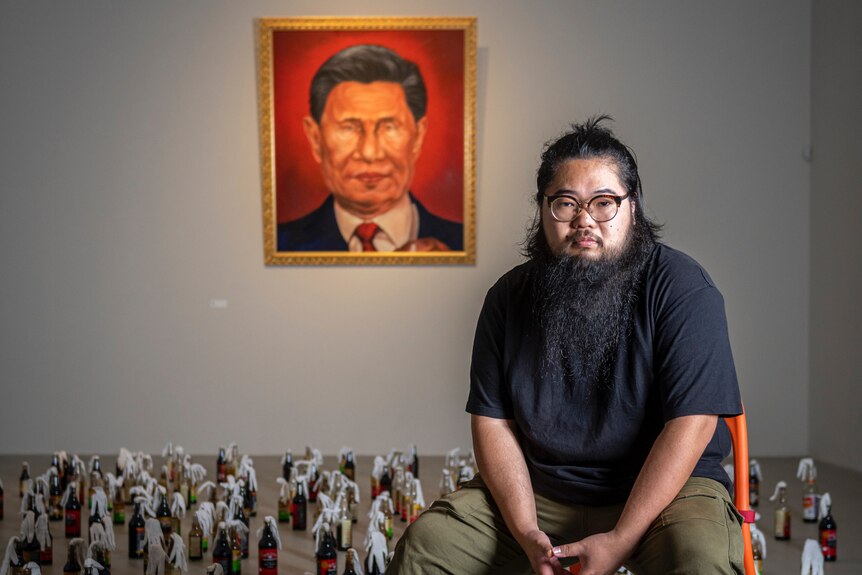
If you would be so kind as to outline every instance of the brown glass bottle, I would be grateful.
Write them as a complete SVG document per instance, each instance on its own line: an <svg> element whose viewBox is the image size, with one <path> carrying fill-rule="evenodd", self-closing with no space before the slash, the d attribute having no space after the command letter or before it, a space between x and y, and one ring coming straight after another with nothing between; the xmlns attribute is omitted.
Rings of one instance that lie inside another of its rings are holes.
<svg viewBox="0 0 862 575"><path fill-rule="evenodd" d="M193 516L192 525L188 535L188 559L194 561L198 561L203 559L203 531L198 520L197 516Z"/></svg>

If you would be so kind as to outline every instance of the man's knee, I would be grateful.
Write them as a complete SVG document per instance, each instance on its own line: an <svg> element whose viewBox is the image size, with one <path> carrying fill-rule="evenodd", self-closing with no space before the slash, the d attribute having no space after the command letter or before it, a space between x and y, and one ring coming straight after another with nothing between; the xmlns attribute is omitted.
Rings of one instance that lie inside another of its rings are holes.
<svg viewBox="0 0 862 575"><path fill-rule="evenodd" d="M743 547L741 531L741 519L730 501L716 490L695 485L694 489L686 489L663 511L650 528L630 562L632 570L639 575L661 574L665 575L690 573L731 575L743 573Z"/></svg>

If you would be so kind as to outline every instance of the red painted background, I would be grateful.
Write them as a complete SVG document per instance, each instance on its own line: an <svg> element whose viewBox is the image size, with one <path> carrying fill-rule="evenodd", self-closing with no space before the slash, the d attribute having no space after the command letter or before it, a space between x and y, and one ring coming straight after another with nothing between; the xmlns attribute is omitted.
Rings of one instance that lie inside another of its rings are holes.
<svg viewBox="0 0 862 575"><path fill-rule="evenodd" d="M428 95L427 117L428 129L411 188L414 196L435 214L457 222L463 222L464 158L464 32L459 30L409 31L293 31L281 30L273 32L273 96L275 137L276 217L278 222L293 220L317 208L329 193L324 184L320 166L314 159L302 128L302 119L309 114L309 88L315 72L329 57L344 48L358 44L377 44L392 49L402 57L417 64L424 79Z"/></svg>

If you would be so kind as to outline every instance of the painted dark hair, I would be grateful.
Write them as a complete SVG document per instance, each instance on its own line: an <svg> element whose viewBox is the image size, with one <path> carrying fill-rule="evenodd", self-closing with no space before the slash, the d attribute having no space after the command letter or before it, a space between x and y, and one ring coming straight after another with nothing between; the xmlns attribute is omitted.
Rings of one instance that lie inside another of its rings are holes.
<svg viewBox="0 0 862 575"><path fill-rule="evenodd" d="M612 162L619 178L635 207L635 225L643 226L654 240L658 238L662 227L648 219L643 210L642 201L643 193L635 155L631 149L620 141L603 123L614 119L607 115L601 115L590 118L582 123L573 123L568 131L555 140L548 142L541 156L541 163L537 172L537 189L534 199L536 207L536 213L523 244L523 255L533 258L549 255L550 250L545 237L541 218L544 193L554 178L559 167L565 162L572 159L604 159Z"/></svg>
<svg viewBox="0 0 862 575"><path fill-rule="evenodd" d="M418 66L411 61L406 60L390 49L375 45L355 45L340 51L328 59L317 71L312 81L310 91L310 114L319 125L329 93L337 84L344 82L372 83L377 81L398 83L403 88L407 104L416 122L425 116L427 105L427 91Z"/></svg>

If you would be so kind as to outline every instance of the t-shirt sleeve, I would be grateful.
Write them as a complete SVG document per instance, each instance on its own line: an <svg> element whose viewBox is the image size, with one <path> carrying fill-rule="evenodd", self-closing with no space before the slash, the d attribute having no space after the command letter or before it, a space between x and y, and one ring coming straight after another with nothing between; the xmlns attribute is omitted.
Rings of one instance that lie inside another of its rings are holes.
<svg viewBox="0 0 862 575"><path fill-rule="evenodd" d="M696 281L682 281L683 289L670 289L667 303L663 305L655 326L655 368L665 421L681 416L707 414L729 417L743 412L729 338L723 298L706 273L699 269L684 279L691 280L693 275Z"/></svg>
<svg viewBox="0 0 862 575"><path fill-rule="evenodd" d="M514 417L510 397L505 388L504 375L504 349L506 320L505 315L505 279L502 279L488 291L477 324L474 340L470 373L470 391L466 411L472 414L500 419L510 419Z"/></svg>

